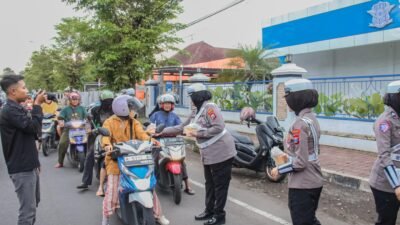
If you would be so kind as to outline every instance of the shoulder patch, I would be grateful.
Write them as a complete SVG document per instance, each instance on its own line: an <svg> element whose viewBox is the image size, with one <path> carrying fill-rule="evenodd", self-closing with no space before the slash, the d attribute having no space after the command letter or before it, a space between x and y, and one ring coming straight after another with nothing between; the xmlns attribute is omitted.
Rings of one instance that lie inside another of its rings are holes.
<svg viewBox="0 0 400 225"><path fill-rule="evenodd" d="M388 121L384 121L380 123L379 126L379 130L384 133L388 131L390 129L390 125Z"/></svg>
<svg viewBox="0 0 400 225"><path fill-rule="evenodd" d="M213 108L209 108L207 111L207 115L212 119L210 120L215 120L217 117Z"/></svg>
<svg viewBox="0 0 400 225"><path fill-rule="evenodd" d="M300 144L300 136L301 130L299 129L294 129L291 131L292 141L295 144Z"/></svg>

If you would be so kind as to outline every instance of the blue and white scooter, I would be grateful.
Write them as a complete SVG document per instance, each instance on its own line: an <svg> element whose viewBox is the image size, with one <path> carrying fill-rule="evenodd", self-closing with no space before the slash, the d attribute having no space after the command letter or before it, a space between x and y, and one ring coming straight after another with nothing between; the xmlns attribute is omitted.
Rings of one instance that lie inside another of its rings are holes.
<svg viewBox="0 0 400 225"><path fill-rule="evenodd" d="M114 149L112 153L112 158L117 159L119 168L121 172L119 192L120 207L117 211L117 214L124 223L130 225L155 225L155 219L153 213L153 193L156 183L156 179L154 171L154 162L152 152L152 143L148 141L131 140L126 142L122 142L114 144Z"/></svg>

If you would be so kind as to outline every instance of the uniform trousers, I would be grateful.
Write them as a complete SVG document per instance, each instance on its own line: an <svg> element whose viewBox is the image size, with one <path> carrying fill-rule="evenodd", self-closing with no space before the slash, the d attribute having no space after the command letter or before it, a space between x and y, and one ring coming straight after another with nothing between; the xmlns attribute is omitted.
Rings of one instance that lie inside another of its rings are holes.
<svg viewBox="0 0 400 225"><path fill-rule="evenodd" d="M375 189L371 187L372 192L375 200L376 207L376 211L378 215L378 216L377 220L375 224L378 225L394 225L396 224L397 216L400 205L400 203L394 193L385 192Z"/></svg>
<svg viewBox="0 0 400 225"><path fill-rule="evenodd" d="M231 176L233 158L229 159L219 163L208 165L204 165L204 172L206 183L205 182L206 196L205 203L207 212L212 213L217 216L225 216L224 208L226 204Z"/></svg>
<svg viewBox="0 0 400 225"><path fill-rule="evenodd" d="M316 217L316 211L318 207L319 200L322 189L323 188L305 189L299 189L289 188L289 201L288 203L290 211L292 221L293 225L322 225Z"/></svg>

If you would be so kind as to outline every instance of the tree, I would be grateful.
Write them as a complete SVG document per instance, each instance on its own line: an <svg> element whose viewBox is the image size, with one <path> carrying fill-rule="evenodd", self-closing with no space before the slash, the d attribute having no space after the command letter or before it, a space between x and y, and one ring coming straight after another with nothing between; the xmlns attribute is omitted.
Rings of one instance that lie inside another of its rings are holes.
<svg viewBox="0 0 400 225"><path fill-rule="evenodd" d="M16 73L11 68L7 67L3 69L3 72L1 76L2 77L6 75L16 75Z"/></svg>
<svg viewBox="0 0 400 225"><path fill-rule="evenodd" d="M181 41L175 34L177 30L181 28L181 24L172 22L182 10L178 0L106 0L62 0L68 4L74 5L76 10L83 10L91 15L85 19L87 24L85 32L78 31L77 42L82 51L86 53L94 67L98 75L110 85L115 90L135 85L139 81L147 77L145 76L151 73L153 68L156 64L156 55L168 50L176 50L174 46Z"/></svg>
<svg viewBox="0 0 400 225"><path fill-rule="evenodd" d="M271 79L270 72L279 66L279 60L275 58L269 59L265 59L269 54L266 53L267 49L263 48L259 42L256 46L246 45L239 45L239 49L233 50L229 53L230 56L235 57L241 58L245 63L245 72L244 81L250 81L261 80L264 78ZM234 66L238 66L238 62L236 58L231 60L230 65Z"/></svg>
<svg viewBox="0 0 400 225"><path fill-rule="evenodd" d="M39 51L33 52L29 62L24 72L26 82L28 87L33 89L37 89L41 88L50 91L55 90L55 85L61 81L56 79L55 65L57 56L56 52L52 49L42 46Z"/></svg>

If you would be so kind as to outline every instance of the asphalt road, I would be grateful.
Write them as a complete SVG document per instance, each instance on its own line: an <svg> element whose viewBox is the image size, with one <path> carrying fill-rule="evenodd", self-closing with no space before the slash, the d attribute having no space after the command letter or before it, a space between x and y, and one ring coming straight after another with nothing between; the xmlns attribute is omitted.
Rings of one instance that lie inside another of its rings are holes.
<svg viewBox="0 0 400 225"><path fill-rule="evenodd" d="M38 209L36 224L41 225L100 225L102 216L101 210L102 204L102 198L96 197L95 194L98 182L95 179L93 184L88 191L80 191L75 188L80 184L81 179L81 175L76 169L68 167L69 163L65 163L67 167L62 169L56 169L52 167L56 164L57 155L55 151L48 157L39 156L42 164L41 183L41 191L42 199ZM231 183L230 196L226 207L227 215L227 224L232 225L266 225L275 225L290 224L290 217L286 202L263 193L251 191L240 178L234 178ZM188 151L187 163L190 177L193 181L192 188L196 191L196 195L192 196L184 194L180 206L173 203L171 194L158 191L164 213L171 222L171 225L203 224L194 220L194 215L200 212L204 209L204 181L201 163L198 154ZM11 181L8 176L3 157L2 150L0 153L0 225L15 225L18 212L18 201ZM333 218L322 212L317 213L323 225L341 225L345 223ZM111 221L111 225L123 225L114 215Z"/></svg>

